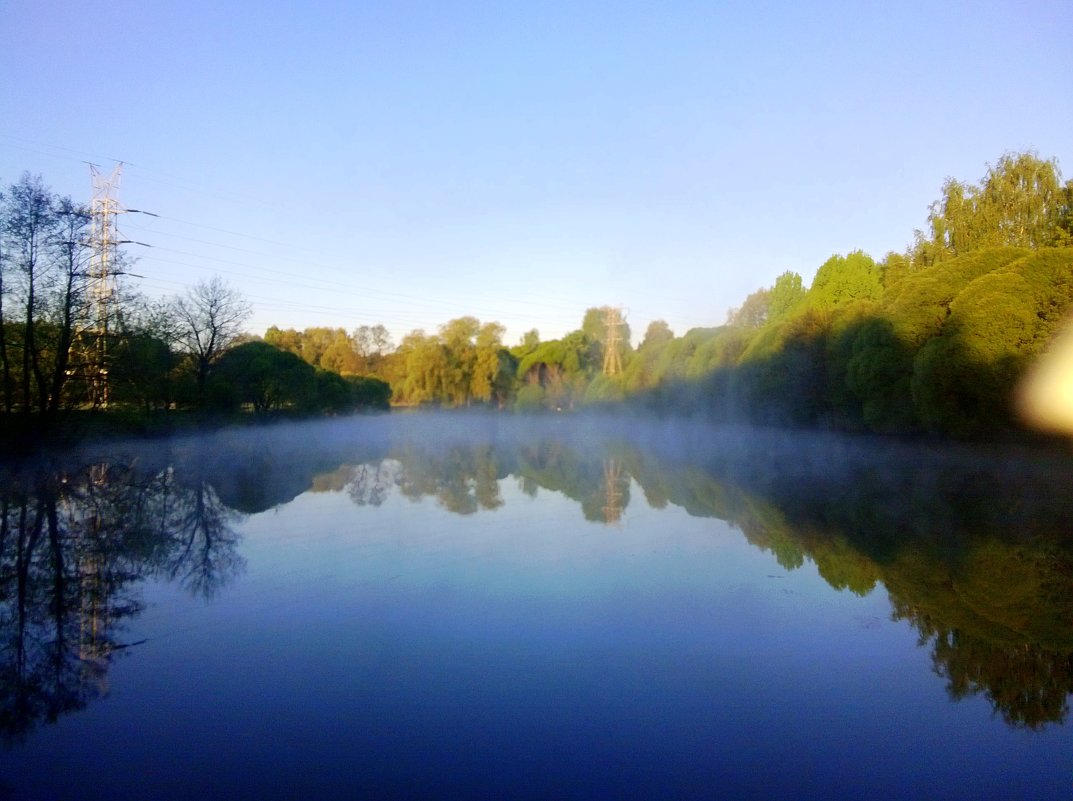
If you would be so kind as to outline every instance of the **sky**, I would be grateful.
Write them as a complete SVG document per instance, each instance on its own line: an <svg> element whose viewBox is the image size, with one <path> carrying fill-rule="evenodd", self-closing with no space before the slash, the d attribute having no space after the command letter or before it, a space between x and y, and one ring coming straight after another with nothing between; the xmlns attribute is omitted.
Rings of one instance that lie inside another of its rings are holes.
<svg viewBox="0 0 1073 801"><path fill-rule="evenodd" d="M0 11L0 183L9 184L29 170L57 192L89 202L91 161L107 173L121 160L120 204L160 215L124 214L119 225L136 264L127 280L149 297L174 295L219 274L254 307L247 328L385 325L396 338L467 314L506 325L508 345L535 327L546 340L580 327L585 308L622 306L636 342L653 319L665 319L676 333L725 322L727 311L789 269L808 281L830 255L861 249L876 258L908 247L947 177L976 183L1004 152L1032 150L1073 174L1073 3L1067 2L553 2L283 2L5 0Z"/></svg>

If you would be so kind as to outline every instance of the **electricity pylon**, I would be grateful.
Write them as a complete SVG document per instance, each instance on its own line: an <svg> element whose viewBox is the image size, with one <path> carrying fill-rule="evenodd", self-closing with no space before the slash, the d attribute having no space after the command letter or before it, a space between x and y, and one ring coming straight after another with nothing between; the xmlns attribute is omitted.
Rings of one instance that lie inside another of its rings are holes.
<svg viewBox="0 0 1073 801"><path fill-rule="evenodd" d="M617 375L622 369L620 348L621 338L620 330L622 323L621 311L619 308L605 307L604 311L605 339L603 370L603 374L610 376Z"/></svg>
<svg viewBox="0 0 1073 801"><path fill-rule="evenodd" d="M91 234L90 245L92 252L90 267L91 297L93 312L93 364L91 368L91 394L94 407L108 407L109 338L117 292L116 275L119 238L117 218L125 210L120 207L117 195L123 166L121 161L115 166L110 175L105 176L96 165L90 164L93 192L91 204Z"/></svg>

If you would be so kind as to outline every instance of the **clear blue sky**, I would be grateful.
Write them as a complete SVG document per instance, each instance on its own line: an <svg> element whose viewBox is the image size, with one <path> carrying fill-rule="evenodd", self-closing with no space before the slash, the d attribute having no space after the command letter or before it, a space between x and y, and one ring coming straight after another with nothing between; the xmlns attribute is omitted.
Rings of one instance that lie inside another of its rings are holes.
<svg viewBox="0 0 1073 801"><path fill-rule="evenodd" d="M119 198L126 206L158 212L161 219L125 216L122 232L155 248L137 251L143 292L168 295L217 272L244 293L256 308L249 329L384 323L397 336L466 314L506 324L509 344L533 326L549 339L579 326L585 307L608 304L625 306L636 338L657 317L676 331L724 322L726 310L788 269L809 280L826 257L860 248L878 257L907 246L947 176L975 182L1004 151L1032 149L1073 173L1073 2L740 3L372 2L80 2L9 0L0 9L0 180L8 184L28 169L62 193L89 200L88 159L110 168L112 158L127 162Z"/></svg>

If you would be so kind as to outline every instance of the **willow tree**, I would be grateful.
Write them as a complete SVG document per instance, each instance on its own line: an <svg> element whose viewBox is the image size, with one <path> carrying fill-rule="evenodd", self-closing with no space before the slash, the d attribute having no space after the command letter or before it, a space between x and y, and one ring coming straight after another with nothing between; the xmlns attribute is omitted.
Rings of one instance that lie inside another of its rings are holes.
<svg viewBox="0 0 1073 801"><path fill-rule="evenodd" d="M529 387L540 387L540 403L555 408L573 408L575 402L582 398L598 363L594 357L594 343L584 331L578 330L569 333L560 339L543 342L534 350L521 359L516 369L518 379ZM526 394L531 398L537 394L534 389Z"/></svg>
<svg viewBox="0 0 1073 801"><path fill-rule="evenodd" d="M440 328L440 339L444 349L447 362L443 400L454 406L469 405L472 395L475 370L478 355L477 350L476 338L480 331L480 322L476 317L466 316L446 322Z"/></svg>
<svg viewBox="0 0 1073 801"><path fill-rule="evenodd" d="M433 401L455 406L470 405L473 401L488 402L495 397L500 403L506 399L502 396L506 390L501 379L504 369L502 337L506 329L497 322L481 323L476 317L467 316L451 320L441 326L438 335L432 337L411 335L405 342L407 350L407 383L416 402Z"/></svg>
<svg viewBox="0 0 1073 801"><path fill-rule="evenodd" d="M506 328L498 322L490 322L482 325L475 336L475 357L470 385L470 393L474 399L485 402L492 400L496 393L498 379L503 371L502 352L502 338ZM505 401L505 397L498 397L501 403Z"/></svg>

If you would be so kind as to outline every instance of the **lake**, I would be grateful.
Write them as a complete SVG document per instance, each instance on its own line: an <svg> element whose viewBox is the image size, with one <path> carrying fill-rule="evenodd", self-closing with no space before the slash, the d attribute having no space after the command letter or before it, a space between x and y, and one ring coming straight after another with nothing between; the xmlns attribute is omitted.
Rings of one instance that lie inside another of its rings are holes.
<svg viewBox="0 0 1073 801"><path fill-rule="evenodd" d="M4 472L0 571L0 798L655 798L1056 799L1073 797L1073 731L1068 723L1073 670L1073 460L1063 451L956 446L659 421L558 416L416 413L225 431L158 442L101 445Z"/></svg>

